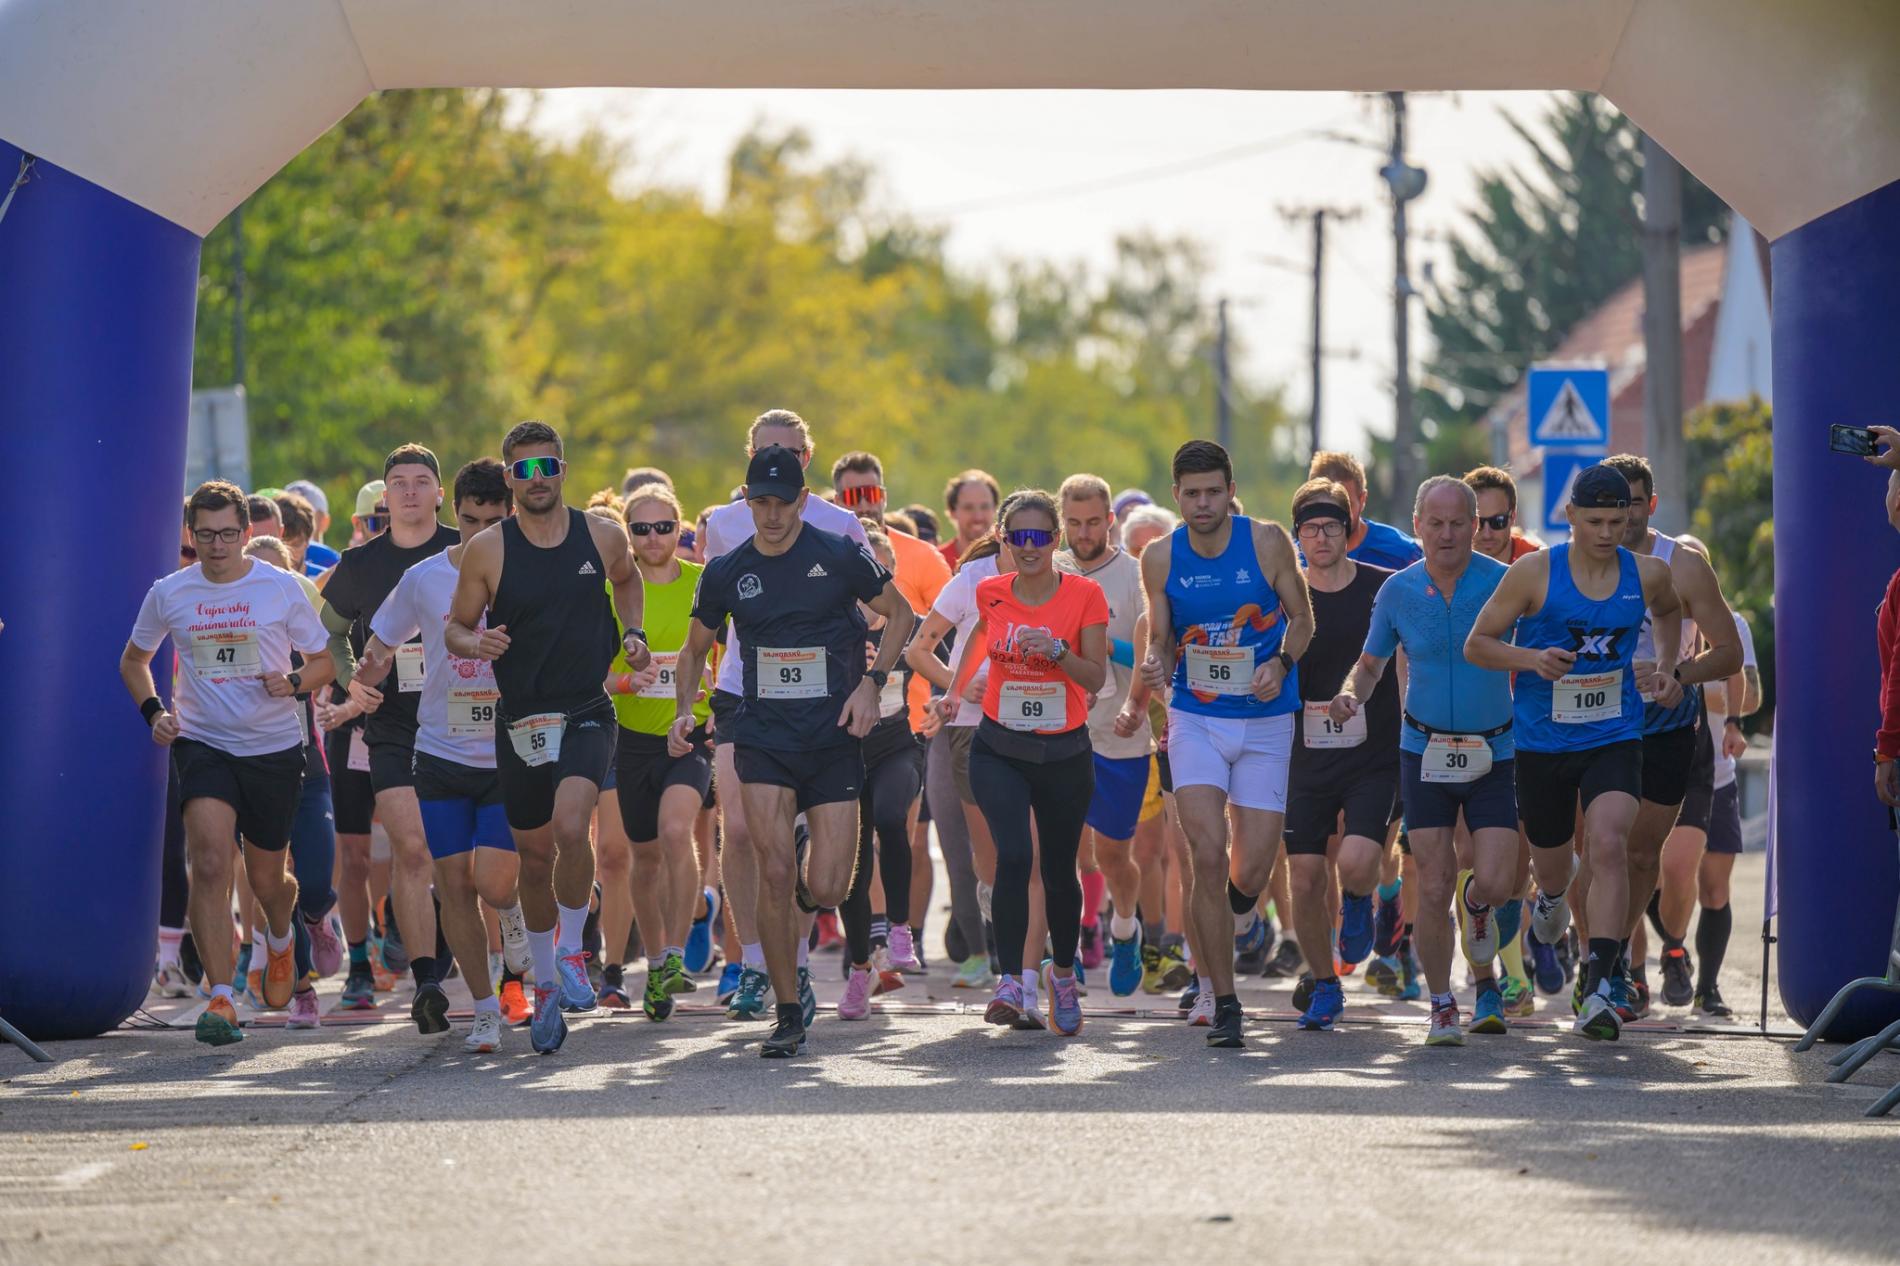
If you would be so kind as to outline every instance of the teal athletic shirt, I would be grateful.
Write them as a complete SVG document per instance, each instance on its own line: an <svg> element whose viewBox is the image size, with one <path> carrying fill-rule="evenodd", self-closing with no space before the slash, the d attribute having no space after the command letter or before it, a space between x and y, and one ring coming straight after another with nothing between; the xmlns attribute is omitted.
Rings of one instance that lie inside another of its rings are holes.
<svg viewBox="0 0 1900 1266"><path fill-rule="evenodd" d="M1505 565L1474 551L1449 604L1420 561L1400 570L1382 586L1376 598L1365 648L1368 655L1389 660L1402 645L1408 657L1409 677L1405 701L1406 713L1438 731L1481 734L1512 722L1511 674L1478 668L1465 658L1464 646L1478 616L1508 570ZM1429 736L1408 721L1401 725L1401 750L1423 755ZM1488 739L1494 763L1513 758L1514 739L1509 729Z"/></svg>

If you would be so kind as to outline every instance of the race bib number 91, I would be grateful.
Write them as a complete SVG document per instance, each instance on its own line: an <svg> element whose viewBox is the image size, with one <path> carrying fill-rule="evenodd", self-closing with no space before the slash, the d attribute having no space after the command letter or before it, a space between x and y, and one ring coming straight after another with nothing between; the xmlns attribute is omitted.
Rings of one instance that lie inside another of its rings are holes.
<svg viewBox="0 0 1900 1266"><path fill-rule="evenodd" d="M675 687L677 672L678 653L652 652L652 664L657 670L657 675L653 681L637 693L637 697L646 699L673 700L676 694Z"/></svg>
<svg viewBox="0 0 1900 1266"><path fill-rule="evenodd" d="M1617 719L1621 715L1623 670L1617 669L1601 673L1567 675L1552 684L1552 721L1563 724L1583 724Z"/></svg>
<svg viewBox="0 0 1900 1266"><path fill-rule="evenodd" d="M1254 653L1252 647L1216 647L1191 644L1186 647L1187 685L1195 692L1225 696L1245 695L1251 693L1251 680L1254 669Z"/></svg>

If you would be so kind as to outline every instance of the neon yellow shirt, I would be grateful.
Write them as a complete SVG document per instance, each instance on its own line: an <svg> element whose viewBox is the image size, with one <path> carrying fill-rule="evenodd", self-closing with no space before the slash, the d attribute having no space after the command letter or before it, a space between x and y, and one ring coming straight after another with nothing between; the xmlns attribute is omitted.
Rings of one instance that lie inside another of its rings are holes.
<svg viewBox="0 0 1900 1266"><path fill-rule="evenodd" d="M612 698L619 724L630 731L651 735L664 735L677 714L671 665L686 640L695 592L703 567L699 564L679 558L680 576L666 585L645 584L644 618L649 647L667 671L641 695L614 692ZM615 655L610 671L610 677L631 673L623 650ZM704 725L710 713L710 703L701 700L694 708L695 723Z"/></svg>

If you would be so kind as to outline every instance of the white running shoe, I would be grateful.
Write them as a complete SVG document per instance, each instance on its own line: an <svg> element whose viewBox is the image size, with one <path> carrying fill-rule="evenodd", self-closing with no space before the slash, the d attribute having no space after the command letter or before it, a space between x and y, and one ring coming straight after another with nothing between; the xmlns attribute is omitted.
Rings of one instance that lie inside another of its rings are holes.
<svg viewBox="0 0 1900 1266"><path fill-rule="evenodd" d="M492 1053L498 1050L502 1039L502 1021L498 1011L481 1011L476 1013L471 1030L465 1042L465 1049L471 1053Z"/></svg>
<svg viewBox="0 0 1900 1266"><path fill-rule="evenodd" d="M1188 1016L1188 1025L1196 1027L1212 1027L1215 1011L1215 1002L1211 991L1203 990L1197 994Z"/></svg>
<svg viewBox="0 0 1900 1266"><path fill-rule="evenodd" d="M179 963L158 964L155 970L151 988L152 995L162 998L189 998L194 991L192 983Z"/></svg>
<svg viewBox="0 0 1900 1266"><path fill-rule="evenodd" d="M1540 890L1533 905L1531 917L1532 932L1536 939L1546 945L1555 945L1561 940L1569 925L1569 912L1566 896L1560 895L1553 899Z"/></svg>

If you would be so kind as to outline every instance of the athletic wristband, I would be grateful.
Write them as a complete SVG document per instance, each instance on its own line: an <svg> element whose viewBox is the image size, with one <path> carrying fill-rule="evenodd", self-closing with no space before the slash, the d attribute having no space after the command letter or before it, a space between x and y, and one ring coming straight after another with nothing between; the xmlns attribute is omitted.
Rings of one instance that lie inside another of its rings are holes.
<svg viewBox="0 0 1900 1266"><path fill-rule="evenodd" d="M1285 674L1290 675L1294 670L1296 662L1287 652L1281 651L1274 656L1281 664Z"/></svg>
<svg viewBox="0 0 1900 1266"><path fill-rule="evenodd" d="M152 696L143 701L140 706L141 713L150 728L155 724L156 717L167 710L157 696Z"/></svg>
<svg viewBox="0 0 1900 1266"><path fill-rule="evenodd" d="M1135 662L1133 642L1121 639L1111 639L1111 661L1124 666L1133 667Z"/></svg>

